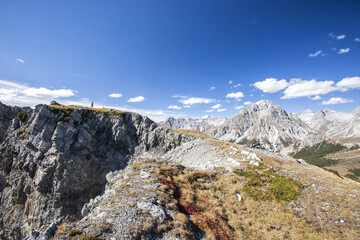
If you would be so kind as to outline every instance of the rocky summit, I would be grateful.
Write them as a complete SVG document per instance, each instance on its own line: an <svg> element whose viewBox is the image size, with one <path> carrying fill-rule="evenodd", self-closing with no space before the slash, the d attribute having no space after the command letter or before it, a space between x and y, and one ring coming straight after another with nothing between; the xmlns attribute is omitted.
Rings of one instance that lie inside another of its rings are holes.
<svg viewBox="0 0 360 240"><path fill-rule="evenodd" d="M262 148L274 151L282 150L288 148L293 149L294 144L304 145L313 143L322 139L322 137L300 120L293 117L278 105L268 100L262 100L239 111L236 115L219 126L211 128L207 132L209 135L222 140L245 144L248 144L249 146Z"/></svg>
<svg viewBox="0 0 360 240"><path fill-rule="evenodd" d="M272 103L265 101L246 109L228 121L235 124L235 120L254 119L259 118L259 122L253 121L253 125L246 129L240 123L227 130L224 126L212 130L214 137L221 129L230 140L224 141L197 131L171 128L159 125L148 118L139 114L110 109L88 108L60 105L38 105L33 109L0 105L0 238L33 240L54 239L88 240L101 239L121 240L128 239L212 239L221 240L246 239L360 239L360 200L360 184L329 171L307 164L304 160L261 149L253 148L230 141L235 131L251 132L256 127L269 132L286 131L292 127L301 126L300 130L289 132L300 138L308 129ZM283 119L284 130L280 129L280 122L270 122L270 116Z"/></svg>

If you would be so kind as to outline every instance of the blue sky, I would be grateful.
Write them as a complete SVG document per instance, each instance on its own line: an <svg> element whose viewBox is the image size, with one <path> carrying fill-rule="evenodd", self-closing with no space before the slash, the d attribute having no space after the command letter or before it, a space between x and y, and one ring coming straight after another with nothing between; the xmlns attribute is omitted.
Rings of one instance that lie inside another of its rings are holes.
<svg viewBox="0 0 360 240"><path fill-rule="evenodd" d="M47 103L52 99L65 103L88 105L94 100L95 106L115 107L147 115L156 120L160 120L169 116L182 117L197 117L207 115L232 117L243 105L268 98L291 112L298 112L309 108L315 111L326 108L347 112L359 105L360 81L360 2L356 0L299 1L295 0L282 1L276 0L220 1L216 0L192 1L139 0L123 1L9 1L0 1L0 101L13 105L34 105L38 103Z"/></svg>

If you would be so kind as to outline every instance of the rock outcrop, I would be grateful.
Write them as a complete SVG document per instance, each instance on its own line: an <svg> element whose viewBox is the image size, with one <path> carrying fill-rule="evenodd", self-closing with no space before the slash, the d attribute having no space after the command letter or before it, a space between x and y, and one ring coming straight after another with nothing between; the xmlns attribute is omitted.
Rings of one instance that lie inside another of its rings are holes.
<svg viewBox="0 0 360 240"><path fill-rule="evenodd" d="M90 110L86 109L53 107L45 105L37 105L35 109L12 107L0 104L0 239L22 239L32 231L46 224L59 222L64 217L80 218L83 206L88 201L104 192L106 182L106 174L123 168L135 157L147 152L155 156L161 155L192 138L159 126L148 118L134 113Z"/></svg>

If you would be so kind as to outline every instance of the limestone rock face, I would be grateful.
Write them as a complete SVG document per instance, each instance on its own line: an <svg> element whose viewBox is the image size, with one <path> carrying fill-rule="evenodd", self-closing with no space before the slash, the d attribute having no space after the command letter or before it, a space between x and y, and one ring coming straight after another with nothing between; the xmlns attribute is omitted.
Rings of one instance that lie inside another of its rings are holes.
<svg viewBox="0 0 360 240"><path fill-rule="evenodd" d="M45 224L55 223L66 216L80 217L82 208L88 201L104 192L106 181L106 174L123 168L135 157L147 152L155 156L159 156L191 139L192 138L159 126L148 118L134 113L124 113L120 115L91 111L87 109L76 109L68 113L54 109L46 105L38 105L34 109L26 108L10 107L0 103L0 239L22 239L32 231ZM17 120L17 113L26 111L26 121Z"/></svg>

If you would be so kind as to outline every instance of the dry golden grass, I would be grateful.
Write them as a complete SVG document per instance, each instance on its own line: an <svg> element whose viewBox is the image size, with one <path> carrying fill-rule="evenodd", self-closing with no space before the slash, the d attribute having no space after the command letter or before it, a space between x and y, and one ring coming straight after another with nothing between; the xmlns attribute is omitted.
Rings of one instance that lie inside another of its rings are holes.
<svg viewBox="0 0 360 240"><path fill-rule="evenodd" d="M112 109L111 111L107 108L85 108L87 109L94 112L101 114L108 114L112 115L121 116L126 113L125 112L120 110ZM80 108L79 106L75 105L48 105L52 108L55 109L64 110L68 109L75 110Z"/></svg>
<svg viewBox="0 0 360 240"><path fill-rule="evenodd" d="M300 196L294 196L295 200L254 200L249 193L244 192L244 187L249 180L247 177L238 175L233 172L224 172L219 168L219 172L199 171L188 169L183 170L175 166L165 165L161 167L160 173L164 176L162 182L167 187L160 189L166 201L172 201L172 209L179 212L183 222L185 217L180 214L185 213L192 215L192 222L206 233L209 239L337 239L355 239L360 236L359 227L353 223L359 222L351 212L359 208L350 204L360 205L355 200L346 197L347 192L340 191L348 191L355 185L349 184L346 180L340 184L335 183L340 179L333 174L315 167L313 173L309 175L306 171L298 168L295 161L285 162L275 158L263 156L263 167L251 169L254 171L266 171L265 166L270 165L279 170L276 174L284 175L283 179L298 179L307 186L304 190L298 189ZM337 187L341 194L335 196L332 188L327 185L322 186L323 182L319 183L316 177ZM341 218L345 223L340 225L335 222ZM314 192L312 183L320 184ZM325 209L323 205L326 200L330 205ZM301 211L293 210L297 206L301 206ZM236 194L240 194L243 200L239 201ZM291 173L280 171L285 168ZM182 206L175 209L174 206ZM318 220L319 214L322 219Z"/></svg>
<svg viewBox="0 0 360 240"><path fill-rule="evenodd" d="M66 234L67 232L67 224L68 223L65 222L61 223L61 224L57 226L57 234Z"/></svg>

